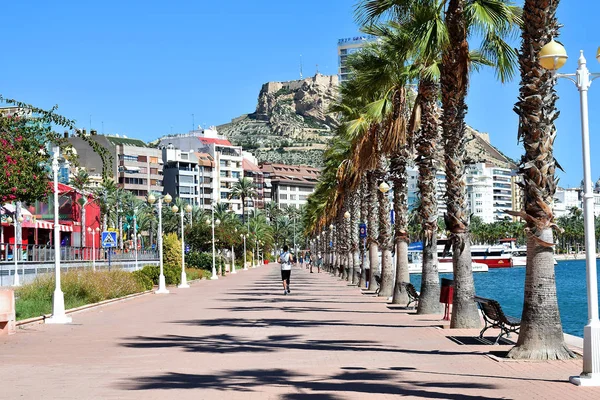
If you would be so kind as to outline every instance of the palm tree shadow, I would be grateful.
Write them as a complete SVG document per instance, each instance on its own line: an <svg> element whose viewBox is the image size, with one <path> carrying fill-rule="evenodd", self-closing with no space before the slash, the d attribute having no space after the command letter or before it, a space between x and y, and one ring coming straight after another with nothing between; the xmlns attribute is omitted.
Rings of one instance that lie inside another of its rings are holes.
<svg viewBox="0 0 600 400"><path fill-rule="evenodd" d="M480 389L494 390L495 386L487 384L466 383L432 382L425 388L403 380L395 373L388 371L364 371L356 372L344 371L327 376L316 377L303 374L284 369L252 369L248 370L227 370L209 374L190 374L171 372L159 375L134 378L120 384L120 388L124 390L209 389L227 392L260 392L266 387L275 387L301 392L285 394L282 398L290 400L303 399L307 397L328 400L337 400L341 394L361 393L368 394L383 394L424 398L441 398L455 400L493 400L501 398L471 395L467 394L462 389L460 393L451 393L426 390L431 388Z"/></svg>

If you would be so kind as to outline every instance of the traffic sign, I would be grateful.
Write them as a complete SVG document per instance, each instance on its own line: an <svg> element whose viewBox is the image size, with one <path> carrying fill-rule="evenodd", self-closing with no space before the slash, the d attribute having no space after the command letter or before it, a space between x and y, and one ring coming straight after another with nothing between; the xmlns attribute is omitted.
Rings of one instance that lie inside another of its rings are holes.
<svg viewBox="0 0 600 400"><path fill-rule="evenodd" d="M359 232L360 238L366 238L367 236L367 227L365 223L361 223L359 226Z"/></svg>
<svg viewBox="0 0 600 400"><path fill-rule="evenodd" d="M102 234L101 239L102 247L107 248L112 248L117 247L117 233L115 232L107 231L103 231Z"/></svg>

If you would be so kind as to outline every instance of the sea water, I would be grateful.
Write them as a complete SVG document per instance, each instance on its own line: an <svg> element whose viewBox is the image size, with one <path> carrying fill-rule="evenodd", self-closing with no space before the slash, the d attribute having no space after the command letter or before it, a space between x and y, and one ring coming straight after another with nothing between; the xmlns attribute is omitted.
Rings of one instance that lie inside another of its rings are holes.
<svg viewBox="0 0 600 400"><path fill-rule="evenodd" d="M559 261L555 268L558 301L563 331L576 336L583 337L583 328L588 322L586 272L586 265L585 260L574 260L570 261ZM497 300L501 305L506 314L517 317L521 316L523 304L525 275L525 267L515 267L511 268L490 268L488 273L474 273L476 295ZM411 282L419 291L421 280L421 275L411 274ZM452 274L440 274L440 277L452 279Z"/></svg>

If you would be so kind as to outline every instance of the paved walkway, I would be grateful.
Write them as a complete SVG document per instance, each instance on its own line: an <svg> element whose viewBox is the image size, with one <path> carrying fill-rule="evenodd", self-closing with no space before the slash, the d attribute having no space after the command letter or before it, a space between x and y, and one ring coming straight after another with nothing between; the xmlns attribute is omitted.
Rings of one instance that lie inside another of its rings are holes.
<svg viewBox="0 0 600 400"><path fill-rule="evenodd" d="M490 350L507 350L510 346L460 345L446 336L473 337L476 332L441 330L438 316L417 316L406 311L390 310L382 299L360 294L358 289L326 274L310 274L305 270L295 269L292 274L291 295L283 296L277 266L271 265L229 276L221 280L196 282L189 290L173 288L171 295L149 295L74 314L73 324L64 326L30 325L13 336L0 338L0 399L288 399L395 399L399 397L458 399L600 399L600 388L578 388L568 383L568 376L580 373L581 360L562 362L498 362L485 355Z"/></svg>

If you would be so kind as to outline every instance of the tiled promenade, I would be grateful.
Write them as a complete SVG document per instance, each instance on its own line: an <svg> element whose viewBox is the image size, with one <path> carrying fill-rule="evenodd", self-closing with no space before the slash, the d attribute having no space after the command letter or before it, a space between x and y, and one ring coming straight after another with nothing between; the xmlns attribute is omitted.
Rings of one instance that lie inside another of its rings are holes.
<svg viewBox="0 0 600 400"><path fill-rule="evenodd" d="M459 345L446 336L476 336L476 331L453 331L435 328L441 323L438 316L417 316L405 311L388 309L383 300L361 294L358 290L324 273L318 274L296 269L292 273L292 295L282 296L277 265L271 265L229 276L221 280L196 282L189 290L172 288L170 295L150 295L74 314L72 326L29 325L13 336L0 338L0 399L289 399L395 399L399 398L486 399L600 399L600 388L578 388L568 383L568 376L580 373L581 360L565 362L498 362L483 354L491 350L506 350L510 346Z"/></svg>

